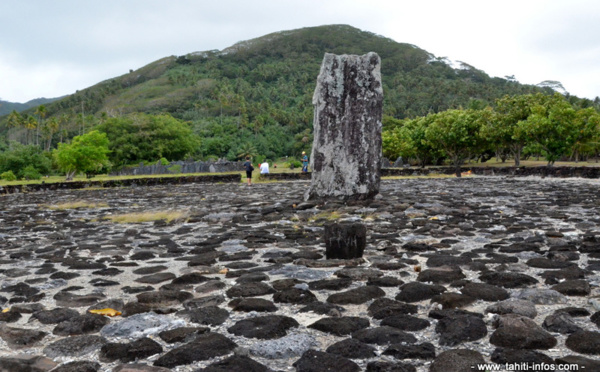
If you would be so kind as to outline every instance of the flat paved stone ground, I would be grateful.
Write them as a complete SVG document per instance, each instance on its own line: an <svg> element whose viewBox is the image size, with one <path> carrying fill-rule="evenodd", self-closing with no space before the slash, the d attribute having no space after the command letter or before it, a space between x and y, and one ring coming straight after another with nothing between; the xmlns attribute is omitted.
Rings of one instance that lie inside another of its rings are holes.
<svg viewBox="0 0 600 372"><path fill-rule="evenodd" d="M198 184L25 193L0 196L0 307L0 371L416 371L470 371L473 363L577 363L587 371L600 371L600 189L599 180L479 177L382 181L381 193L374 201L346 204L331 202L322 205L302 200L310 182L303 181L255 184ZM324 258L323 225L332 221L356 221L367 225L367 246L362 260L328 260ZM163 211L180 212L179 219L131 223L112 222L111 218L123 214L146 213L152 215ZM111 317L89 311L109 308L121 313Z"/></svg>

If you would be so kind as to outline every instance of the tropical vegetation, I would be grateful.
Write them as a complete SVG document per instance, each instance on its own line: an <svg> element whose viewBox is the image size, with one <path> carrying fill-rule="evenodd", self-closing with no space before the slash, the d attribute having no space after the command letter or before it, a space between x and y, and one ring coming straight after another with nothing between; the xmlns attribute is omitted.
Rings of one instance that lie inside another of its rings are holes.
<svg viewBox="0 0 600 372"><path fill-rule="evenodd" d="M384 94L384 152L390 159L401 155L420 165L437 164L446 161L457 164L476 155L493 153L504 159L510 156L518 163L522 156L545 155L551 162L568 154L580 160L595 152L595 116L600 106L600 99L590 100L568 95L555 98L551 89L518 83L513 77L495 78L463 62L457 69L445 58L435 56L411 44L405 44L348 26L334 25L279 32L236 44L221 51L207 51L167 57L59 99L48 101L22 111L14 110L0 118L0 174L11 170L16 177L23 178L27 165L41 175L72 168L58 164L57 150L66 149L80 138L93 131L104 134L108 143L107 160L101 159L92 166L77 166L77 171L93 173L144 162L187 160L242 159L246 156L271 160L287 156L292 160L303 151L309 152L312 143L313 91L324 53L361 54L373 51L381 56ZM458 136L446 138L440 134L459 130ZM548 138L569 138L559 143ZM574 127L566 128L565 119ZM482 130L474 138L477 127ZM577 135L572 131L581 127Z"/></svg>

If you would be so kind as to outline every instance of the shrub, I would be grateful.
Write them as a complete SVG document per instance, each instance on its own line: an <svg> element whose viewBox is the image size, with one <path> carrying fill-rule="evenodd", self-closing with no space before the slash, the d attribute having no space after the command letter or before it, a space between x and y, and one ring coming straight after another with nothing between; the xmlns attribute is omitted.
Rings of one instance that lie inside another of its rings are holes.
<svg viewBox="0 0 600 372"><path fill-rule="evenodd" d="M172 173L177 174L182 172L182 166L178 164L177 164L170 166L168 169L170 173Z"/></svg>
<svg viewBox="0 0 600 372"><path fill-rule="evenodd" d="M22 173L22 177L27 180L38 180L42 178L42 176L38 171L33 165L29 165L23 169Z"/></svg>
<svg viewBox="0 0 600 372"><path fill-rule="evenodd" d="M165 166L169 165L169 161L166 158L162 157L161 159L160 157L159 163L164 166Z"/></svg>
<svg viewBox="0 0 600 372"><path fill-rule="evenodd" d="M0 175L0 179L7 181L13 181L17 180L17 177L15 175L12 171L12 169L1 174Z"/></svg>

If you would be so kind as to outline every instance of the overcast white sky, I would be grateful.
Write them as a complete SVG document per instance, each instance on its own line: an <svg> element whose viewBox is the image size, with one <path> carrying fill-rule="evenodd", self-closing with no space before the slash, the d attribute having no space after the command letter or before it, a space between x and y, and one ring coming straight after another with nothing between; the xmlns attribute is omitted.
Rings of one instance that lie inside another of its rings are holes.
<svg viewBox="0 0 600 372"><path fill-rule="evenodd" d="M398 42L413 44L437 56L465 62L493 76L514 75L520 83L535 84L545 80L559 80L570 94L592 99L600 95L600 1L596 0L417 0L293 0L0 0L0 100L22 102L41 97L51 98L73 93L107 79L119 76L163 57L213 49L223 49L235 43L278 31L330 24L346 24L390 38Z"/></svg>

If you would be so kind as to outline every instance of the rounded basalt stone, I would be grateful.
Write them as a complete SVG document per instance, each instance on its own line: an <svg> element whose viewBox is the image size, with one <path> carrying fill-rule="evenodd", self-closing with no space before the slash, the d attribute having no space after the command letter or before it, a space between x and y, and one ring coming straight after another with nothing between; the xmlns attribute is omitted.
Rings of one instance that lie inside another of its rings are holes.
<svg viewBox="0 0 600 372"><path fill-rule="evenodd" d="M214 326L219 325L225 322L229 317L229 313L228 311L217 306L207 306L187 311L189 317L191 322L196 323L202 325L209 325Z"/></svg>
<svg viewBox="0 0 600 372"><path fill-rule="evenodd" d="M273 296L273 301L276 303L302 304L306 304L318 301L315 295L311 291L297 288L291 288L275 293Z"/></svg>
<svg viewBox="0 0 600 372"><path fill-rule="evenodd" d="M294 319L286 316L276 315L267 315L241 320L237 322L231 327L228 328L228 332L239 336L243 336L248 338L269 339L279 338L285 336L288 330L294 327L298 327L299 323Z"/></svg>
<svg viewBox="0 0 600 372"><path fill-rule="evenodd" d="M198 284L206 282L210 280L211 279L199 273L188 273L175 278L171 281L171 284L177 286L182 286Z"/></svg>
<svg viewBox="0 0 600 372"><path fill-rule="evenodd" d="M149 275L161 272L168 269L168 267L163 265L155 265L157 266L152 266L142 267L138 269L133 270L133 273L139 275Z"/></svg>
<svg viewBox="0 0 600 372"><path fill-rule="evenodd" d="M591 291L590 285L587 281L583 280L567 280L554 286L550 288L567 296L586 296L590 295Z"/></svg>
<svg viewBox="0 0 600 372"><path fill-rule="evenodd" d="M288 289L293 288L298 284L306 283L304 282L294 278L287 278L285 279L281 279L275 280L271 282L270 283L273 288L278 291L282 291Z"/></svg>
<svg viewBox="0 0 600 372"><path fill-rule="evenodd" d="M366 372L417 372L416 367L410 364L401 362L394 362L374 361L367 364Z"/></svg>
<svg viewBox="0 0 600 372"><path fill-rule="evenodd" d="M493 353L491 357L492 362L503 365L510 364L515 364L519 365L523 363L530 365L531 370L534 370L532 364L542 365L543 364L551 365L555 364L552 358L540 352L532 350L509 349L497 348Z"/></svg>
<svg viewBox="0 0 600 372"><path fill-rule="evenodd" d="M187 365L199 361L206 360L231 353L238 345L221 334L211 332L204 334L198 335L194 340L171 350L161 356L154 362L154 366L171 368L181 365Z"/></svg>
<svg viewBox="0 0 600 372"><path fill-rule="evenodd" d="M459 267L444 265L424 270L419 273L417 280L421 282L442 283L449 283L466 278L462 271Z"/></svg>
<svg viewBox="0 0 600 372"><path fill-rule="evenodd" d="M551 270L542 272L539 276L545 279L545 283L551 285L558 284L562 280L568 280L581 279L585 278L585 271L577 266L572 266L563 269L557 270Z"/></svg>
<svg viewBox="0 0 600 372"><path fill-rule="evenodd" d="M160 273L159 273L143 276L134 280L135 282L147 284L157 284L165 281L172 280L176 278L176 275L172 273L168 272L162 272Z"/></svg>
<svg viewBox="0 0 600 372"><path fill-rule="evenodd" d="M356 267L352 267L348 268L344 268L339 270L334 273L337 277L342 278L348 278L352 280L359 281L364 281L368 280L372 278L383 276L383 272L379 270L374 269L370 268Z"/></svg>
<svg viewBox="0 0 600 372"><path fill-rule="evenodd" d="M99 331L111 321L103 315L88 313L72 317L57 324L53 331L55 335L69 336L70 335L77 335L94 333Z"/></svg>
<svg viewBox="0 0 600 372"><path fill-rule="evenodd" d="M409 331L413 332L422 330L430 326L431 323L427 320L405 314L399 314L387 317L386 317L381 320L381 326L390 326L405 331Z"/></svg>
<svg viewBox="0 0 600 372"><path fill-rule="evenodd" d="M393 356L397 359L426 359L434 359L436 354L434 345L430 343L424 343L422 344L409 345L399 344L394 344L389 346L383 353L385 355L389 355Z"/></svg>
<svg viewBox="0 0 600 372"><path fill-rule="evenodd" d="M10 310L6 312L0 312L0 322L13 323L18 321L22 316L20 312Z"/></svg>
<svg viewBox="0 0 600 372"><path fill-rule="evenodd" d="M43 351L44 355L51 358L64 357L78 357L91 354L100 349L107 341L104 337L93 335L82 335L78 336L73 336L60 339L46 346Z"/></svg>
<svg viewBox="0 0 600 372"><path fill-rule="evenodd" d="M238 355L234 355L230 357L215 363L211 364L205 368L200 369L195 372L269 372L272 370L260 363L246 356Z"/></svg>
<svg viewBox="0 0 600 372"><path fill-rule="evenodd" d="M236 279L237 284L238 283L243 283L256 282L269 281L269 276L264 273L257 272L255 273L247 273L240 276Z"/></svg>
<svg viewBox="0 0 600 372"><path fill-rule="evenodd" d="M426 265L429 267L453 266L467 265L473 261L470 257L462 256L440 255L434 255L427 260Z"/></svg>
<svg viewBox="0 0 600 372"><path fill-rule="evenodd" d="M552 260L544 257L539 257L537 258L532 258L527 261L526 264L531 267L545 269L560 269L575 265L574 263L567 261Z"/></svg>
<svg viewBox="0 0 600 372"><path fill-rule="evenodd" d="M306 306L298 310L298 312L313 312L322 315L339 316L342 314L340 313L346 310L343 307L336 305L328 303L318 302L319 301L310 303Z"/></svg>
<svg viewBox="0 0 600 372"><path fill-rule="evenodd" d="M544 305L563 304L568 302L568 299L562 294L556 291L551 289L535 288L526 288L515 292L511 295L515 298L532 301L535 304L540 305Z"/></svg>
<svg viewBox="0 0 600 372"><path fill-rule="evenodd" d="M600 328L600 311L599 311L595 313L590 317L591 322L595 324Z"/></svg>
<svg viewBox="0 0 600 372"><path fill-rule="evenodd" d="M528 275L519 273L509 272L494 272L490 271L482 274L479 278L482 281L488 284L500 286L506 288L520 288L539 283L536 279Z"/></svg>
<svg viewBox="0 0 600 372"><path fill-rule="evenodd" d="M349 335L358 330L368 327L370 324L369 320L365 318L355 317L349 317L344 316L340 317L329 317L323 318L308 326L310 328L316 329L323 332L333 334L339 336L344 336Z"/></svg>
<svg viewBox="0 0 600 372"><path fill-rule="evenodd" d="M260 312L274 312L278 310L274 303L268 300L259 298L238 298L233 300L228 304L232 309L234 311L238 311L249 312L253 311Z"/></svg>
<svg viewBox="0 0 600 372"><path fill-rule="evenodd" d="M438 321L435 331L440 334L440 344L442 345L455 346L463 342L479 340L487 335L487 328L484 321L479 316L457 314L444 317Z"/></svg>
<svg viewBox="0 0 600 372"><path fill-rule="evenodd" d="M400 291L395 298L396 300L410 303L413 302L417 302L429 299L446 291L446 287L439 285L431 285L423 283L417 282L411 282L401 286Z"/></svg>
<svg viewBox="0 0 600 372"><path fill-rule="evenodd" d="M93 275L106 276L115 276L120 274L124 272L123 270L120 270L116 268L106 268L108 269L104 269L92 272Z"/></svg>
<svg viewBox="0 0 600 372"><path fill-rule="evenodd" d="M461 308L471 304L476 301L475 299L467 295L459 293L450 292L446 292L439 295L433 296L430 303L437 303L441 305L443 309Z"/></svg>
<svg viewBox="0 0 600 372"><path fill-rule="evenodd" d="M209 296L199 297L184 301L183 305L186 310L191 310L198 309L203 307L212 306L217 306L226 301L226 298L222 295L211 295Z"/></svg>
<svg viewBox="0 0 600 372"><path fill-rule="evenodd" d="M156 256L153 252L149 251L139 251L141 252L137 252L131 255L129 259L134 261L141 260L149 260L155 258Z"/></svg>
<svg viewBox="0 0 600 372"><path fill-rule="evenodd" d="M582 330L573 320L569 314L565 312L554 312L556 313L547 316L544 320L542 327L550 332L565 334L570 334Z"/></svg>
<svg viewBox="0 0 600 372"><path fill-rule="evenodd" d="M373 318L378 319L382 319L391 316L403 314L413 314L417 313L418 309L417 305L412 305L399 301L397 301L384 297L374 300L368 308L368 312Z"/></svg>
<svg viewBox="0 0 600 372"><path fill-rule="evenodd" d="M557 358L556 361L557 364L573 364L578 366L580 371L600 371L600 359L597 358L591 359L580 356L571 355Z"/></svg>
<svg viewBox="0 0 600 372"><path fill-rule="evenodd" d="M99 363L91 361L73 361L61 365L53 369L52 368L52 372L96 372L100 370L101 366Z"/></svg>
<svg viewBox="0 0 600 372"><path fill-rule="evenodd" d="M198 335L206 333L211 330L207 327L181 327L161 332L157 334L163 341L169 344L180 342L187 342L193 339Z"/></svg>
<svg viewBox="0 0 600 372"><path fill-rule="evenodd" d="M308 350L292 365L296 368L296 372L322 372L333 371L356 372L360 372L361 368L357 364L350 360L339 355L313 350Z"/></svg>
<svg viewBox="0 0 600 372"><path fill-rule="evenodd" d="M327 298L327 302L341 305L352 304L362 304L371 300L385 296L385 291L378 287L374 286L363 286L343 292L337 293L331 295Z"/></svg>
<svg viewBox="0 0 600 372"><path fill-rule="evenodd" d="M477 370L477 366L486 363L483 357L478 351L463 349L453 349L440 353L434 360L430 367L429 372L461 372Z"/></svg>
<svg viewBox="0 0 600 372"><path fill-rule="evenodd" d="M336 279L325 279L313 281L308 283L309 289L314 290L329 290L338 291L344 289L348 287L353 283L352 279L348 278L338 278Z"/></svg>
<svg viewBox="0 0 600 372"><path fill-rule="evenodd" d="M503 288L485 283L471 283L466 284L461 290L461 294L462 293L476 299L480 299L484 301L501 301L506 299L510 296L508 292Z"/></svg>
<svg viewBox="0 0 600 372"><path fill-rule="evenodd" d="M133 287L129 286L125 286L120 289L125 293L130 294L135 294L152 291L154 290L154 287L150 286L137 286Z"/></svg>
<svg viewBox="0 0 600 372"><path fill-rule="evenodd" d="M191 293L183 291L153 291L151 292L147 292L141 293L136 296L139 303L148 305L152 307L161 307L174 306L179 305L185 301L190 299L194 296Z"/></svg>
<svg viewBox="0 0 600 372"><path fill-rule="evenodd" d="M56 301L56 304L61 307L79 307L90 306L104 299L105 295L98 293L93 293L85 295L79 295L75 294L65 291L60 291L53 297Z"/></svg>
<svg viewBox="0 0 600 372"><path fill-rule="evenodd" d="M583 354L600 355L600 332L592 331L579 331L570 335L565 342L565 345L570 349L576 352Z"/></svg>
<svg viewBox="0 0 600 372"><path fill-rule="evenodd" d="M335 354L351 359L366 359L371 358L376 356L376 349L373 347L353 338L349 338L335 343L328 347L326 350L327 353Z"/></svg>
<svg viewBox="0 0 600 372"><path fill-rule="evenodd" d="M127 343L108 343L102 346L100 350L99 357L100 361L109 363L118 360L125 363L137 360L142 360L156 354L162 353L163 349L158 343L146 337Z"/></svg>
<svg viewBox="0 0 600 372"><path fill-rule="evenodd" d="M3 324L0 324L0 338L3 340L13 349L29 348L34 346L40 342L48 333L41 331L37 330L9 327Z"/></svg>
<svg viewBox="0 0 600 372"><path fill-rule="evenodd" d="M405 332L393 327L383 326L378 327L361 329L352 333L352 337L369 344L385 345L392 344L407 343L411 344L417 342L417 339L412 334Z"/></svg>
<svg viewBox="0 0 600 372"><path fill-rule="evenodd" d="M371 286L386 287L397 287L403 284L405 282L398 278L389 276L382 276L384 277L373 278L369 278L367 282L367 285Z"/></svg>
<svg viewBox="0 0 600 372"><path fill-rule="evenodd" d="M498 327L494 333L490 336L490 343L499 347L519 349L548 349L554 347L557 343L557 339L538 325L532 320L526 317L512 314L500 316L498 323Z"/></svg>
<svg viewBox="0 0 600 372"><path fill-rule="evenodd" d="M265 283L261 282L251 282L247 283L240 283L232 287L226 291L227 296L231 298L242 297L253 297L266 295L275 293L276 292L272 287Z"/></svg>
<svg viewBox="0 0 600 372"><path fill-rule="evenodd" d="M537 311L535 305L532 301L527 300L523 300L512 298L508 299L489 306L486 308L485 312L489 313L493 313L502 315L505 314L515 314L524 316L534 319L537 315Z"/></svg>
<svg viewBox="0 0 600 372"><path fill-rule="evenodd" d="M0 357L0 366L8 372L17 371L17 372L24 371L28 372L31 371L48 371L52 369L59 364L49 358L42 356L19 355L15 356Z"/></svg>
<svg viewBox="0 0 600 372"><path fill-rule="evenodd" d="M210 280L198 286L194 289L195 292L200 293L208 293L225 288L227 285L223 282L220 280L214 279L210 279Z"/></svg>

